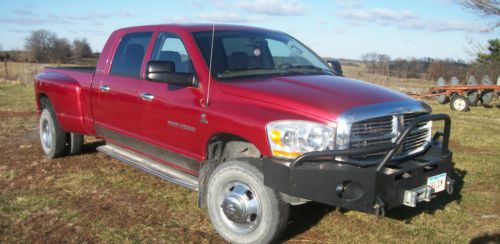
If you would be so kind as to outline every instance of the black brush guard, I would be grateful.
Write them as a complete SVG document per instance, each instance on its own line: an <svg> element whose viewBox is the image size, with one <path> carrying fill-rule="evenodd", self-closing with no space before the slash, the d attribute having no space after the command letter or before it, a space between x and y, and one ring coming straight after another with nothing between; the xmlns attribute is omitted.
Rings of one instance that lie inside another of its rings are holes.
<svg viewBox="0 0 500 244"><path fill-rule="evenodd" d="M445 114L432 114L415 118L398 138L395 143L364 148L347 149L305 153L291 162L268 158L264 158L264 181L266 185L278 191L294 197L302 198L352 210L375 214L380 217L384 216L386 210L403 204L404 192L427 184L427 179L432 176L444 173L449 177L451 169L452 152L448 149L451 123L449 116ZM444 130L436 132L429 147L419 155L397 160L392 158L399 149L410 132L417 124L428 121L444 121ZM357 156L389 150L380 162L373 166L363 167L353 163L335 160L339 156ZM449 194L452 189L452 182L447 190ZM447 183L454 181L450 179Z"/></svg>

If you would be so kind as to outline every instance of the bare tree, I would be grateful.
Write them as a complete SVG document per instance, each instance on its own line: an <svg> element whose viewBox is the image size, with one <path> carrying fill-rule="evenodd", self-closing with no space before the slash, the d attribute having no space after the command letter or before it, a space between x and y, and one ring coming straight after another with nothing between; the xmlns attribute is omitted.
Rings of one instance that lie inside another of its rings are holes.
<svg viewBox="0 0 500 244"><path fill-rule="evenodd" d="M494 23L492 29L494 29L499 26L500 26L500 20L499 22L500 14L500 0L459 0L459 3L466 8L470 9L472 12L481 17L486 18L494 18L496 23Z"/></svg>
<svg viewBox="0 0 500 244"><path fill-rule="evenodd" d="M365 63L369 69L376 69L377 57L378 54L374 52L369 52L371 53L367 53L361 56L361 58Z"/></svg>
<svg viewBox="0 0 500 244"><path fill-rule="evenodd" d="M391 60L390 56L389 56L385 54L380 54L373 52L370 53L368 53L361 56L362 60L367 64L368 69L371 69L373 73L374 72L378 72L383 73L387 71L389 67L390 60Z"/></svg>
<svg viewBox="0 0 500 244"><path fill-rule="evenodd" d="M90 45L86 39L84 38L82 39L75 39L73 42L73 47L72 45L73 50L73 54L75 58L84 58L89 57L92 55L92 51Z"/></svg>
<svg viewBox="0 0 500 244"><path fill-rule="evenodd" d="M64 63L70 58L72 54L71 50L71 46L68 40L63 38L61 39L55 38L55 39L51 41L52 45L50 51L50 57L59 64Z"/></svg>
<svg viewBox="0 0 500 244"><path fill-rule="evenodd" d="M58 39L55 34L51 32L46 30L41 29L31 32L30 36L27 37L25 41L25 49L30 52L31 56L31 60L35 62L45 62L50 60L50 50L54 40Z"/></svg>

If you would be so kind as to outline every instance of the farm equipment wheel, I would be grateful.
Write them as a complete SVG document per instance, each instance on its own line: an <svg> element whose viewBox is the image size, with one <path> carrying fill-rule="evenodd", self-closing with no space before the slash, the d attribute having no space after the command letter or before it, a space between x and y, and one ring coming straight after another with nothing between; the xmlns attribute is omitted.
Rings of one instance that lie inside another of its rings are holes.
<svg viewBox="0 0 500 244"><path fill-rule="evenodd" d="M446 104L449 100L449 96L447 95L439 95L441 96L437 96L437 99L440 104Z"/></svg>
<svg viewBox="0 0 500 244"><path fill-rule="evenodd" d="M478 83L474 76L470 76L468 80L467 85L472 86L477 85Z"/></svg>
<svg viewBox="0 0 500 244"><path fill-rule="evenodd" d="M467 98L461 95L455 94L451 99L450 106L452 110L461 111L461 112L465 112L469 111L469 102Z"/></svg>
<svg viewBox="0 0 500 244"><path fill-rule="evenodd" d="M447 104L445 103L449 102L449 96L447 95L440 95L436 97L438 102L441 104ZM446 85L446 82L443 77L440 77L437 82L437 87L444 86ZM444 92L446 91L444 90L438 90L439 93Z"/></svg>
<svg viewBox="0 0 500 244"><path fill-rule="evenodd" d="M468 90L467 93L467 98L471 106L477 106L479 102L479 92L476 90Z"/></svg>
<svg viewBox="0 0 500 244"><path fill-rule="evenodd" d="M493 94L494 94L493 90L484 90L481 94L481 102L483 106L486 105L488 105L493 99Z"/></svg>

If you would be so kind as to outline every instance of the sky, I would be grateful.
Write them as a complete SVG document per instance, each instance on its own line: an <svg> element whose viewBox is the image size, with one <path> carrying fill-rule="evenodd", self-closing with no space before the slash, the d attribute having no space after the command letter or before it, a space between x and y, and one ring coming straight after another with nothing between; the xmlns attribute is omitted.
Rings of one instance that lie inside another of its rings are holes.
<svg viewBox="0 0 500 244"><path fill-rule="evenodd" d="M384 53L393 58L423 57L461 59L469 62L475 58L466 50L471 50L473 45L480 44L485 45L489 39L500 38L500 28L491 31L492 20L480 18L458 4L456 0L389 0L385 1L359 0L227 0L166 0L148 1L104 0L67 1L59 0L30 1L25 0L0 0L0 45L4 50L23 49L25 39L33 30L46 29L71 41L76 38L86 38L94 51L100 52L111 32L117 28L140 25L174 23L220 23L246 25L268 28L285 32L300 40L323 57L358 59L364 54L370 52Z"/></svg>

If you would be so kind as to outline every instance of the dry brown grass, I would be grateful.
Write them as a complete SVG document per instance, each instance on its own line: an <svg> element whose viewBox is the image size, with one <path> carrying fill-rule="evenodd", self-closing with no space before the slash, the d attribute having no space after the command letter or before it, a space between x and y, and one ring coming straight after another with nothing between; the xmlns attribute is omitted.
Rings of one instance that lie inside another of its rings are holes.
<svg viewBox="0 0 500 244"><path fill-rule="evenodd" d="M163 181L96 152L94 148L101 143L88 137L84 154L47 161L40 147L37 132L37 118L34 112L33 89L31 85L1 83L0 88L0 170L0 243L57 242L151 243L218 243L222 241L212 228L205 210L196 208L197 197L196 193ZM469 113L451 112L448 106L429 101L435 112L449 114L452 118L452 145L459 192L451 197L443 195L414 209L403 207L389 211L387 219L377 220L374 216L356 212L339 210L325 205L313 203L294 208L292 214L293 218L286 231L284 241L290 243L435 243L466 243L473 239L483 241L500 237L500 168L500 109L476 107Z"/></svg>

